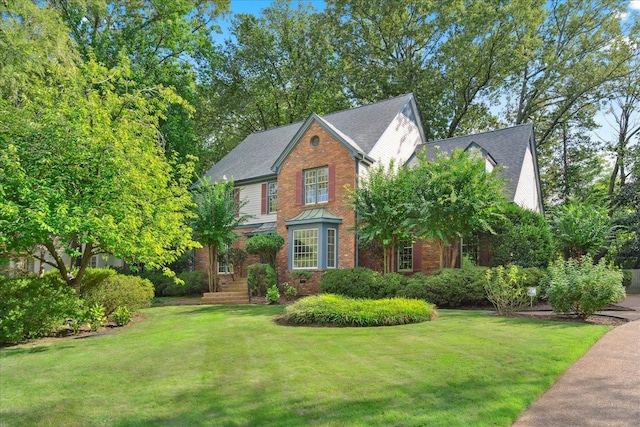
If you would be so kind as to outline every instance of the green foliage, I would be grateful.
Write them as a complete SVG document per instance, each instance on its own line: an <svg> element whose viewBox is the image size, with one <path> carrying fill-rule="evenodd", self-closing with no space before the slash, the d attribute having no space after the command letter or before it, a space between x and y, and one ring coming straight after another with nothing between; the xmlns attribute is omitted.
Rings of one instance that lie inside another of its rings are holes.
<svg viewBox="0 0 640 427"><path fill-rule="evenodd" d="M127 325L131 321L132 317L132 311L125 307L118 307L112 314L114 320L117 326L121 327Z"/></svg>
<svg viewBox="0 0 640 427"><path fill-rule="evenodd" d="M555 312L566 313L577 313L580 317L585 318L603 309L608 305L616 302L625 297L625 291L622 286L623 274L620 270L612 269L601 263L593 264L591 257L585 254L580 261L572 258L566 261L558 260L549 267L549 283L547 291L548 300Z"/></svg>
<svg viewBox="0 0 640 427"><path fill-rule="evenodd" d="M381 274L367 268L359 267L348 269L326 270L321 277L319 285L319 291L323 293L337 294L354 298L365 298L376 299L396 297L406 287L408 280L406 276L393 272L385 274Z"/></svg>
<svg viewBox="0 0 640 427"><path fill-rule="evenodd" d="M120 307L124 307L134 312L141 308L149 307L154 294L152 283L148 280L135 276L128 276L117 274L109 276L101 282L91 287L80 287L80 297L84 300L86 305L90 307L96 304L102 305L105 310L105 315L111 315L114 311Z"/></svg>
<svg viewBox="0 0 640 427"><path fill-rule="evenodd" d="M506 316L510 316L524 307L530 302L530 298L527 294L528 289L524 284L524 278L521 270L515 265L510 265L506 267L500 266L496 268L487 270L486 275L485 289L488 299L494 306L499 315Z"/></svg>
<svg viewBox="0 0 640 427"><path fill-rule="evenodd" d="M396 168L393 159L387 169L383 163L369 169L366 178L361 181L356 189L347 191L352 208L358 213L359 218L358 235L363 245L376 242L382 245L383 251L383 269L385 273L392 272L395 268L396 247L400 240L414 240L411 227L406 224L407 207L418 202L415 198L415 192L412 186L412 172L405 167Z"/></svg>
<svg viewBox="0 0 640 427"><path fill-rule="evenodd" d="M465 306L475 306L486 302L486 294L484 288L486 269L479 267L462 269L441 269L434 272L430 275L419 273L414 274L408 281L406 288L399 292L398 296L421 299L434 304L439 307L454 308Z"/></svg>
<svg viewBox="0 0 640 427"><path fill-rule="evenodd" d="M499 168L495 168L490 172L485 171L485 158L475 153L457 149L448 154L436 151L436 160L428 161L426 153L418 154L418 164L412 169L414 202L407 209L408 221L417 237L435 240L439 245L441 253L441 267L454 265L457 258L457 243L460 238L468 237L474 232L488 230L497 218L501 218L500 209L506 200L504 194L504 180L498 176Z"/></svg>
<svg viewBox="0 0 640 427"><path fill-rule="evenodd" d="M332 294L323 294L304 298L289 306L285 310L284 319L287 323L303 325L350 326L368 327L373 326L389 326L423 322L433 320L438 316L434 306L423 301L398 298L376 300L362 299L355 299Z"/></svg>
<svg viewBox="0 0 640 427"><path fill-rule="evenodd" d="M296 288L289 285L290 284L286 282L282 284L283 290L283 292L287 300L288 301L289 301L296 297L298 292L297 292Z"/></svg>
<svg viewBox="0 0 640 427"><path fill-rule="evenodd" d="M551 214L551 224L557 247L563 252L565 259L582 257L584 255L594 256L605 244L613 233L612 221L605 206L592 201L582 201L572 198L567 204L556 207Z"/></svg>
<svg viewBox="0 0 640 427"><path fill-rule="evenodd" d="M266 295L267 289L276 284L276 276L275 271L269 264L255 263L247 267L248 273L247 279L249 288L253 295Z"/></svg>
<svg viewBox="0 0 640 427"><path fill-rule="evenodd" d="M269 287L266 293L266 298L267 304L277 304L280 297L280 294L277 285L274 284L273 286Z"/></svg>
<svg viewBox="0 0 640 427"><path fill-rule="evenodd" d="M327 270L322 275L318 287L320 293L340 294L347 297L358 298L378 298L378 293L376 287L376 281L381 274L365 267L355 267L357 268Z"/></svg>
<svg viewBox="0 0 640 427"><path fill-rule="evenodd" d="M523 267L547 267L553 257L554 252L552 236L549 226L543 215L523 208L515 204L511 203L505 206L503 213L505 218L491 225L494 234L489 236L490 266L513 264Z"/></svg>
<svg viewBox="0 0 640 427"><path fill-rule="evenodd" d="M208 283L208 277L206 273L198 271L191 271L180 273L173 277L167 275L160 271L146 271L139 274L140 278L148 279L154 285L154 294L156 297L167 296L186 296L199 295L203 293L208 292L209 288Z"/></svg>
<svg viewBox="0 0 640 427"><path fill-rule="evenodd" d="M247 252L239 248L232 247L227 250L227 258L229 263L233 265L234 273L242 275L242 267L247 258Z"/></svg>
<svg viewBox="0 0 640 427"><path fill-rule="evenodd" d="M2 59L0 63L0 164L0 244L9 251L28 252L44 246L53 258L52 264L70 286L78 287L93 255L105 253L154 266L171 262L194 245L187 222L192 201L186 188L192 179L193 165L187 162L179 165L166 157L158 145L158 129L170 104L184 104L183 100L172 90L155 83L141 88L133 81L130 60L126 55L114 55L112 67L106 67L89 52L84 60L69 37L70 31L61 21L59 14L52 8L18 0L0 21Z"/></svg>
<svg viewBox="0 0 640 427"><path fill-rule="evenodd" d="M209 286L209 292L217 292L217 271L218 255L226 246L230 246L233 241L237 238L236 227L246 221L251 216L239 213L241 209L246 203L234 199L234 181L224 181L211 183L209 177L203 177L193 191L193 198L195 203L193 220L191 224L195 240L207 248L209 264L208 268Z"/></svg>
<svg viewBox="0 0 640 427"><path fill-rule="evenodd" d="M99 328L103 326L107 323L107 318L105 312L105 307L99 303L95 303L87 308L85 320L91 331L95 331Z"/></svg>
<svg viewBox="0 0 640 427"><path fill-rule="evenodd" d="M56 275L43 278L31 277L0 278L0 331L0 344L23 341L21 340L46 336L62 326L66 319L75 316L79 307L79 303L75 291L69 287Z"/></svg>
<svg viewBox="0 0 640 427"><path fill-rule="evenodd" d="M259 234L248 239L245 244L245 250L250 254L259 255L265 263L270 264L275 270L276 264L277 254L284 244L284 239L277 233L262 233L264 234Z"/></svg>
<svg viewBox="0 0 640 427"><path fill-rule="evenodd" d="M310 2L277 1L262 10L260 16L249 14L239 14L234 17L230 30L234 42L227 43L222 54L222 63L214 65L203 78L205 84L200 88L205 98L198 112L201 116L201 126L212 135L219 156L225 154L250 133L305 120L310 112L325 114L352 106L348 96L344 93L341 73L333 44L326 38L324 15L315 12Z"/></svg>

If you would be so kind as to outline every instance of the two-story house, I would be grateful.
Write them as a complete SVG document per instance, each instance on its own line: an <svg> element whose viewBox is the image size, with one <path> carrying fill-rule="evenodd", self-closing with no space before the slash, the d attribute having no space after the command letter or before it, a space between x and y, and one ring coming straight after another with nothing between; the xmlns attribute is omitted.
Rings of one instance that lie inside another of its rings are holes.
<svg viewBox="0 0 640 427"><path fill-rule="evenodd" d="M346 201L346 188L354 189L369 167L379 162L387 164L393 159L400 165L412 162L416 150L432 147L436 142L426 142L416 103L412 93L384 101L322 116L312 114L303 122L251 134L205 174L213 181L232 177L239 197L245 201L243 212L253 217L238 230L244 237L237 243L242 247L245 239L259 233L277 232L286 240L278 258L278 282L291 281L290 271L300 269L309 271L314 275L306 289L311 293L316 291L320 274L327 269L367 266L375 267L375 263L359 246L356 236L356 214ZM531 209L541 210L540 194L532 126L521 126L514 132L506 130L474 135L469 141L459 138L437 142L443 151L457 147L480 149L490 163L506 166L508 177L518 175L518 180L512 181L516 194L527 193L523 198ZM399 248L399 271L433 271L439 264L439 253L428 241ZM206 270L208 263L204 249L196 252L196 269ZM218 272L227 273L222 263ZM522 157L515 161L511 156Z"/></svg>

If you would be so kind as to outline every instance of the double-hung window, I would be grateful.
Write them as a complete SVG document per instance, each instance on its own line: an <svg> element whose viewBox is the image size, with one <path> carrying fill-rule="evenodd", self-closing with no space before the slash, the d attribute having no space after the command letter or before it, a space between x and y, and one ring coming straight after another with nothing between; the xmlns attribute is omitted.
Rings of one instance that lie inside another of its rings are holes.
<svg viewBox="0 0 640 427"><path fill-rule="evenodd" d="M304 182L304 204L311 204L327 202L329 198L329 176L328 167L320 167L320 168L305 170L303 178Z"/></svg>
<svg viewBox="0 0 640 427"><path fill-rule="evenodd" d="M269 214L277 212L277 181L267 183L267 213Z"/></svg>
<svg viewBox="0 0 640 427"><path fill-rule="evenodd" d="M327 251L326 266L328 269L337 267L336 252L336 229L332 228L329 228L326 230L327 234Z"/></svg>

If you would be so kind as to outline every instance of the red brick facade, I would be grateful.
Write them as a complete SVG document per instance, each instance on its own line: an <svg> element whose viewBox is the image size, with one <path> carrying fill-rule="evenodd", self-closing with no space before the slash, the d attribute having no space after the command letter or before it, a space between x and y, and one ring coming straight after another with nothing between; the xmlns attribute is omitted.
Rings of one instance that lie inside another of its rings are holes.
<svg viewBox="0 0 640 427"><path fill-rule="evenodd" d="M342 224L337 224L338 236L338 268L350 268L355 266L355 252L356 248L355 235L352 229L355 224L355 214L348 204L345 187L353 189L356 183L356 161L352 157L349 151L343 144L332 137L330 133L317 123L313 123L305 133L284 161L278 175L278 212L277 231L285 240L285 244L279 254L278 259L278 281L293 283L289 270L289 240L288 231L285 221L290 220L304 210L314 208L323 208L332 214L342 219ZM298 171L332 165L335 169L334 197L332 201L308 205L301 205L296 202L296 187L300 185L296 178ZM322 271L311 271L314 276L306 285L303 293L316 293L318 281ZM313 136L318 136L319 142L315 146L310 143Z"/></svg>

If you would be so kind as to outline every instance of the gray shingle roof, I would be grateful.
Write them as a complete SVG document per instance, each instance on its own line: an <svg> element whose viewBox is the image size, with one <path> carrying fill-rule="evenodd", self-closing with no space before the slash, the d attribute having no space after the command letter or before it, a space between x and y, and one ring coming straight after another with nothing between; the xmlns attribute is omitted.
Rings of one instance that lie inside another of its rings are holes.
<svg viewBox="0 0 640 427"><path fill-rule="evenodd" d="M517 187L527 147L531 145L533 151L533 124L524 124L516 126L493 131L435 141L430 141L417 147L415 152L420 152L425 149L429 159L435 158L435 147L439 147L441 152L451 152L457 148L465 150L470 144L474 143L486 150L499 165L505 168L500 175L508 180L507 187L507 196L513 201ZM417 160L412 156L407 163L411 164ZM531 154L535 156L535 152Z"/></svg>
<svg viewBox="0 0 640 427"><path fill-rule="evenodd" d="M229 179L233 178L236 182L274 175L271 167L303 124L305 122L299 122L293 124L251 134L222 159L211 168L205 175L216 181L225 176ZM376 143L395 117L412 98L413 94L407 94L379 102L322 116L323 119L352 140L367 154L371 151Z"/></svg>

